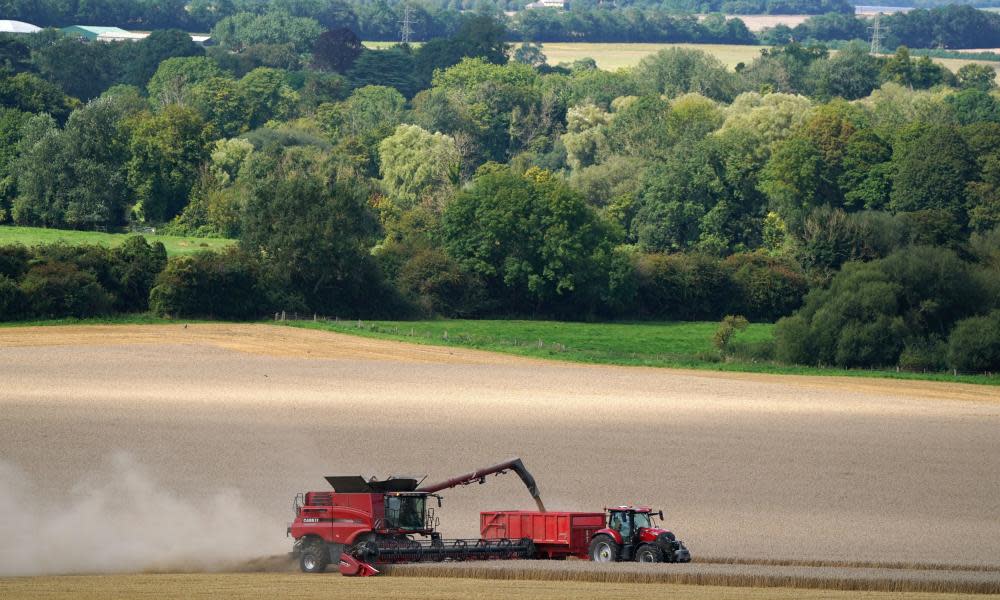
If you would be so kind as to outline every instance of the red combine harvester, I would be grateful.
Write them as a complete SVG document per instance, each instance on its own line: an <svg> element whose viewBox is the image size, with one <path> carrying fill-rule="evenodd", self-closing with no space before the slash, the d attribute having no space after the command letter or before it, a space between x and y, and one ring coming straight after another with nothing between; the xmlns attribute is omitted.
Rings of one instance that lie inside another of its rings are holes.
<svg viewBox="0 0 1000 600"><path fill-rule="evenodd" d="M366 479L360 476L326 476L334 491L310 492L296 496L294 506L296 518L286 532L295 539L292 555L298 557L303 572L323 572L331 562L338 561L344 575L372 575L377 573L372 564L451 560L526 558L533 556L534 550L531 540L500 538L489 540L442 539L435 529L438 523L433 508L427 506L427 498L436 498L440 507L441 498L436 492L446 489L478 482L483 484L488 475L513 471L517 473L540 508L545 511L535 481L518 458L435 484L421 486L416 478L394 476L384 480Z"/></svg>
<svg viewBox="0 0 1000 600"><path fill-rule="evenodd" d="M649 507L620 506L601 512L546 512L534 480L519 458L431 485L421 486L417 478L393 477L383 480L355 476L327 476L333 491L309 492L296 496L294 506L296 518L286 532L295 539L292 555L298 558L303 572L322 573L331 562L337 561L342 575L377 575L374 564L461 560L529 559L535 558L562 559L572 556L602 562L633 560L644 562L690 562L690 553L671 532L655 527ZM518 473L540 511L492 511L480 513L481 537L477 539L443 539L435 529L439 521L427 503L429 497L442 503L437 491L477 482L483 484L488 475L508 472Z"/></svg>

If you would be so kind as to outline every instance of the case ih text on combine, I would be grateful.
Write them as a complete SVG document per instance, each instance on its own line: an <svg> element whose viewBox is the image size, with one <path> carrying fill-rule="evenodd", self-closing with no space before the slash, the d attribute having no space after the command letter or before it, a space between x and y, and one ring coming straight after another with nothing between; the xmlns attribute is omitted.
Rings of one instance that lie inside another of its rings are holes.
<svg viewBox="0 0 1000 600"><path fill-rule="evenodd" d="M690 562L689 550L670 531L657 527L652 517L663 518L662 512L643 506L618 506L599 512L545 511L536 483L519 458L428 486L413 478L364 479L360 476L326 476L333 491L315 491L297 495L294 502L295 519L286 532L295 539L292 555L297 557L303 572L322 573L330 563L337 562L343 575L375 576L379 571L372 565L453 560L546 559L584 558L599 562L629 561L648 562ZM441 507L441 490L474 483L484 483L487 476L502 474L511 470L520 477L538 506L538 511L487 511L480 513L480 539L443 539L436 530L439 521L429 503L432 498Z"/></svg>

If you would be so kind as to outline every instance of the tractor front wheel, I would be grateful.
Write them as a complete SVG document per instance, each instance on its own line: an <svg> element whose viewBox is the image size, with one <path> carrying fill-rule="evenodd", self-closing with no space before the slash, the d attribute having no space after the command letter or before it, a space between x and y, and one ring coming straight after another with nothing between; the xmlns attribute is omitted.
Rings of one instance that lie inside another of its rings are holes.
<svg viewBox="0 0 1000 600"><path fill-rule="evenodd" d="M644 544L638 548L635 557L636 562L647 563L658 563L664 561L664 555L662 551L659 547L652 544Z"/></svg>
<svg viewBox="0 0 1000 600"><path fill-rule="evenodd" d="M589 548L589 553L590 559L594 562L615 562L619 560L620 549L618 545L610 536L601 534L594 537L591 542Z"/></svg>
<svg viewBox="0 0 1000 600"><path fill-rule="evenodd" d="M316 540L304 545L300 555L300 568L302 572L309 573L321 573L325 571L329 561L328 551L324 542Z"/></svg>

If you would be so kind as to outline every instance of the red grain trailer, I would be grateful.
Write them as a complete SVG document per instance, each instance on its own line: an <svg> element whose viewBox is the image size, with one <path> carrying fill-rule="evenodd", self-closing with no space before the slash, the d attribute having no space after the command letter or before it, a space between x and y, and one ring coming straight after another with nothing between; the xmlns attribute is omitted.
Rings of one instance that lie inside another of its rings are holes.
<svg viewBox="0 0 1000 600"><path fill-rule="evenodd" d="M487 540L531 538L536 549L535 558L562 559L571 556L587 559L590 541L596 532L606 527L604 512L578 512L498 511L481 512L481 538Z"/></svg>

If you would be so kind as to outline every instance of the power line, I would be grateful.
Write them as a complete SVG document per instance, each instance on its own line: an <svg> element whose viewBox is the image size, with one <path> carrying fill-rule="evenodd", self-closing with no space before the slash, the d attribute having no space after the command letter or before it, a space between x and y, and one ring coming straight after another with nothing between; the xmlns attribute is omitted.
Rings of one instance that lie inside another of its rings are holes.
<svg viewBox="0 0 1000 600"><path fill-rule="evenodd" d="M401 27L400 32L402 44L410 44L414 31L412 26L414 22L413 17L413 8L408 4L404 6L404 13L403 20L400 21Z"/></svg>
<svg viewBox="0 0 1000 600"><path fill-rule="evenodd" d="M882 50L881 46L884 34L888 31L888 28L882 28L880 22L880 12L876 12L874 15L873 25L867 29L871 32L871 54L878 56Z"/></svg>

